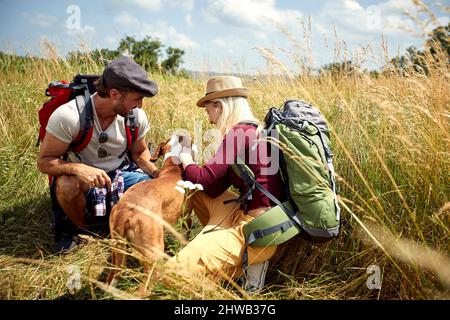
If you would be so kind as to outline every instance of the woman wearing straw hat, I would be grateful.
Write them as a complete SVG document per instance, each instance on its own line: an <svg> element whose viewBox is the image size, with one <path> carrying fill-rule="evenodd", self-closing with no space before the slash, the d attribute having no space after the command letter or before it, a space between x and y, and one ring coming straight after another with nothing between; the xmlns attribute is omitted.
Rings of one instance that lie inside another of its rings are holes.
<svg viewBox="0 0 450 320"><path fill-rule="evenodd" d="M204 269L221 278L237 278L242 272L242 262L245 246L243 226L275 205L272 201L256 189L246 202L232 201L241 197L227 188L233 185L244 195L247 191L247 185L232 169L232 165L240 157L253 172L257 181L279 199L283 200L285 196L279 171L271 175L263 173L269 165L268 142L258 143L256 148L251 148L257 138L257 127L260 123L256 119L250 109L247 98L249 90L243 87L241 79L233 76L218 76L208 80L206 87L206 95L197 102L197 106L205 109L209 121L219 130L223 140L216 153L203 167L196 165L189 150L181 153L180 157L184 170L184 179L203 186L204 191L195 193L190 199L190 205L195 211L204 228L195 238L172 259L184 264L190 269ZM246 272L247 279L246 288L249 291L262 289L269 260L275 252L276 246L269 247L248 247L249 266Z"/></svg>

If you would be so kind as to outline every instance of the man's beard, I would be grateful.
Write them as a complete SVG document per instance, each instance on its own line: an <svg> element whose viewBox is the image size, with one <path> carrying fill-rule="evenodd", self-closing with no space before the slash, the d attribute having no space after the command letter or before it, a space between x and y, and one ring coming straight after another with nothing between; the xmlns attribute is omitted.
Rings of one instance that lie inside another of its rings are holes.
<svg viewBox="0 0 450 320"><path fill-rule="evenodd" d="M124 109L125 109L123 105L123 103L124 102L120 101L119 102L114 108L114 112L119 115L123 117L126 117L127 114Z"/></svg>

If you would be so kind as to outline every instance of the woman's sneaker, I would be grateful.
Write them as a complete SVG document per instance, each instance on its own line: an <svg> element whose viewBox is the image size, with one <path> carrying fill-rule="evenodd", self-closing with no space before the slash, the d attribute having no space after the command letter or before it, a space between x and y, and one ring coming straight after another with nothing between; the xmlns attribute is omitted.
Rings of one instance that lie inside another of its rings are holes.
<svg viewBox="0 0 450 320"><path fill-rule="evenodd" d="M267 260L262 263L248 266L245 274L246 280L245 279L244 290L250 295L258 293L263 289L265 281L265 277L268 269L269 264L269 260Z"/></svg>

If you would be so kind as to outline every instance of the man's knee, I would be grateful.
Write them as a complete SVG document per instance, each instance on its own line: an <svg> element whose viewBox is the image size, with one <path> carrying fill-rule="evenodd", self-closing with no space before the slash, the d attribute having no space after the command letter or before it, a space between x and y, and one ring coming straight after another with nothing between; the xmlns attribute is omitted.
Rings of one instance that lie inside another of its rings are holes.
<svg viewBox="0 0 450 320"><path fill-rule="evenodd" d="M58 200L63 199L68 201L77 197L81 193L83 192L82 187L78 179L72 176L68 176L64 175L65 176L59 176L56 181L55 192L56 190L56 196Z"/></svg>

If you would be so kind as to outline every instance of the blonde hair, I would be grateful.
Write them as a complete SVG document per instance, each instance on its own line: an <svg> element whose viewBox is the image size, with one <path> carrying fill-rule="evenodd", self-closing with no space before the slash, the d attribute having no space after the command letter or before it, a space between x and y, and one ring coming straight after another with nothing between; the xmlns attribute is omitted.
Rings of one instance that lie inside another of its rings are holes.
<svg viewBox="0 0 450 320"><path fill-rule="evenodd" d="M243 97L226 97L224 98L215 99L216 101L220 101L222 106L222 112L218 120L216 126L221 133L224 137L230 129L234 126L241 122L255 122L261 127L261 123L256 118L253 114L251 110L247 99Z"/></svg>

